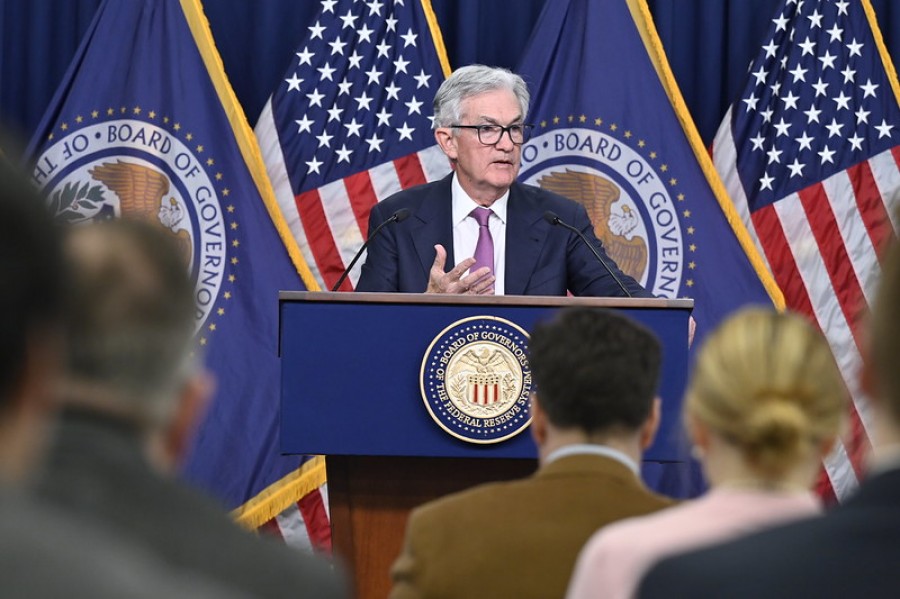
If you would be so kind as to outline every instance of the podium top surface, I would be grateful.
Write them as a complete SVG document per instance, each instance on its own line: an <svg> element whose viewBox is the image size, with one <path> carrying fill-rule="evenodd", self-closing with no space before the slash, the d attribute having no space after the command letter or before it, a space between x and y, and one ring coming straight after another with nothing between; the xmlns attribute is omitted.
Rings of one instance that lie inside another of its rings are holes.
<svg viewBox="0 0 900 599"><path fill-rule="evenodd" d="M519 296L477 296L311 292L280 292L279 352L282 362L281 450L289 454L455 457L532 458L537 454L533 441L519 426L528 426L526 371L522 371L522 388L514 393L510 419L456 414L459 388L446 391L445 356L447 373L458 350L478 343L527 352L527 332L559 310L569 306L588 306L619 311L656 333L663 347L659 395L663 400L663 425L655 445L646 452L647 459L666 461L679 460L678 412L688 369L688 321L693 300ZM460 366L451 375L458 384L469 371Z"/></svg>
<svg viewBox="0 0 900 599"><path fill-rule="evenodd" d="M380 304L492 305L511 306L586 306L612 308L693 309L694 300L690 299L598 297L538 296L486 296L446 294L335 292L279 291L279 302L301 301L322 302L362 302Z"/></svg>

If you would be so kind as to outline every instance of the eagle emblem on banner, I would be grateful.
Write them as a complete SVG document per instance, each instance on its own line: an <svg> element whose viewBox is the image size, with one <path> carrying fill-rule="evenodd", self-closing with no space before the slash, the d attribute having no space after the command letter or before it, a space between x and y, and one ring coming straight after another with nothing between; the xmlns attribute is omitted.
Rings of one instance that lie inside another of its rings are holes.
<svg viewBox="0 0 900 599"><path fill-rule="evenodd" d="M537 184L542 188L573 200L584 206L593 225L595 233L602 242L607 252L624 272L639 281L647 268L648 255L647 241L640 235L638 228L640 216L627 205L620 206L618 212L613 210L621 195L620 188L612 181L599 175L566 169L565 172L553 172L540 178Z"/></svg>

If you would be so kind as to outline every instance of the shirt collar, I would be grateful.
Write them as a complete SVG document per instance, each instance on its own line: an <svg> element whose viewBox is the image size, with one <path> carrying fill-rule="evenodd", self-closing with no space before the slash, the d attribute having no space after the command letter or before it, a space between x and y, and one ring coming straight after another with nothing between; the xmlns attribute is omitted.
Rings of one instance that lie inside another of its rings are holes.
<svg viewBox="0 0 900 599"><path fill-rule="evenodd" d="M638 476L640 475L639 465L626 454L618 450L606 446L594 444L571 444L560 448L552 452L545 458L544 463L547 464L559 459L575 455L596 455L612 459L621 463L627 467Z"/></svg>
<svg viewBox="0 0 900 599"><path fill-rule="evenodd" d="M480 206L465 191L459 183L457 174L454 172L452 180L452 223L454 227L464 221L469 215L474 208ZM509 189L504 194L493 203L490 208L499 219L505 224L507 216L507 210L509 194Z"/></svg>

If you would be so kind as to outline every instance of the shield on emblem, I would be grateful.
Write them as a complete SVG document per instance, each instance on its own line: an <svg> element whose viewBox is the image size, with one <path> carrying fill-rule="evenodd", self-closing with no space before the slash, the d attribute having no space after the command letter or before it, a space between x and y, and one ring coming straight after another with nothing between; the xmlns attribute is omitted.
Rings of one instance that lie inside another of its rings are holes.
<svg viewBox="0 0 900 599"><path fill-rule="evenodd" d="M467 376L468 402L479 405L490 405L498 402L500 399L499 387L500 379L499 375L491 373L492 374L471 374Z"/></svg>

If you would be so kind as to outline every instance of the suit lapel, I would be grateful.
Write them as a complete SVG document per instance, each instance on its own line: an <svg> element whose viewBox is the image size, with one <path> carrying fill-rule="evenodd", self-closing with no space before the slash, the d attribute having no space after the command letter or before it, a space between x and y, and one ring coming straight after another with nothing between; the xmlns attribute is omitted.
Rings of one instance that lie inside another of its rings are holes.
<svg viewBox="0 0 900 599"><path fill-rule="evenodd" d="M505 295L523 295L539 258L547 233L547 227L539 225L543 223L541 209L520 184L514 183L510 191L507 219L506 236Z"/></svg>
<svg viewBox="0 0 900 599"><path fill-rule="evenodd" d="M412 216L415 220L410 230L412 241L417 253L427 282L430 270L435 258L434 244L442 244L447 251L445 270L449 270L454 265L452 225L452 173L434 185L427 196L423 197L418 210Z"/></svg>

